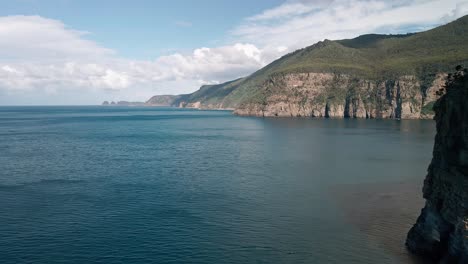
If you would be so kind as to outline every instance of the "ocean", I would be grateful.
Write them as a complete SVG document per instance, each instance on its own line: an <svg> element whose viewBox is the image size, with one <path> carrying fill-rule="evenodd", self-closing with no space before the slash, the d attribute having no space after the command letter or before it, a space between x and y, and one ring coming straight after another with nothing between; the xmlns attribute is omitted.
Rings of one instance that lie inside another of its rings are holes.
<svg viewBox="0 0 468 264"><path fill-rule="evenodd" d="M422 185L432 154L435 126L433 120L378 120L238 117L227 111L204 111L172 108L77 106L0 107L0 263L382 263L419 263L404 248L404 238L423 206Z"/></svg>

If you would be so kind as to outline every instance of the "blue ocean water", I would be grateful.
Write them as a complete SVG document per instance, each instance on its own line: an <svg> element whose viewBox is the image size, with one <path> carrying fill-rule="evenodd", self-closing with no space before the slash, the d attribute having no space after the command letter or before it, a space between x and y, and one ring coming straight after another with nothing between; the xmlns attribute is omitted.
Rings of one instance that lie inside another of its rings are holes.
<svg viewBox="0 0 468 264"><path fill-rule="evenodd" d="M422 205L421 187L431 156L435 126L433 121L298 119L268 119L233 116L230 111L204 111L164 108L107 107L0 107L0 263L417 263L403 248L405 233L415 220Z"/></svg>

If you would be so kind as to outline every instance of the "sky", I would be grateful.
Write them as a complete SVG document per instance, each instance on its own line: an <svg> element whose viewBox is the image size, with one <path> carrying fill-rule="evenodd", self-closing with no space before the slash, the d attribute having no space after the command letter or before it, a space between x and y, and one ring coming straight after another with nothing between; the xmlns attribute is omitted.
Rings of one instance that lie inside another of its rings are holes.
<svg viewBox="0 0 468 264"><path fill-rule="evenodd" d="M339 39L350 38L369 33L393 34L423 31L452 21L468 13L468 0L397 0L393 1L377 0L239 0L235 1L213 0L172 0L168 1L152 0L100 0L0 0L0 105L86 105L99 104L105 100L147 101L152 95L191 93L202 85L220 83L248 75L283 55L325 39Z"/></svg>

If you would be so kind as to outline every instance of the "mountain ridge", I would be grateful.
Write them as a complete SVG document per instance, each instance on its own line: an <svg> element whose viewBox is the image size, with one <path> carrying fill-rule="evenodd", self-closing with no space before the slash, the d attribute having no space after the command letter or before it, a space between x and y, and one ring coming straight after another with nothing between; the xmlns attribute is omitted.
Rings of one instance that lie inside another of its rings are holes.
<svg viewBox="0 0 468 264"><path fill-rule="evenodd" d="M258 116L301 116L324 117L400 118L432 118L433 114L431 107L437 99L436 91L443 86L446 73L458 64L462 65L468 63L468 51L465 47L468 42L468 15L442 26L423 32L398 35L366 34L352 39L336 40L325 40L285 55L259 70L246 77L220 84L203 86L194 93L175 96L170 106L210 109L234 109L236 114Z"/></svg>

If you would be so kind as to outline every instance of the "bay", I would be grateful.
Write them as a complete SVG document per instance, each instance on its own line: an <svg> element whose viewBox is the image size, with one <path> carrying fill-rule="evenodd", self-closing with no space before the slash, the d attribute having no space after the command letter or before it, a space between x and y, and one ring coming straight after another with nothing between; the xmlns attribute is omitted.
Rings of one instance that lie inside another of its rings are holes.
<svg viewBox="0 0 468 264"><path fill-rule="evenodd" d="M419 263L404 248L405 235L416 219L423 204L421 188L431 157L435 128L432 120L381 120L236 117L229 111L205 111L169 108L74 106L33 106L27 107L0 107L0 253L3 263Z"/></svg>

